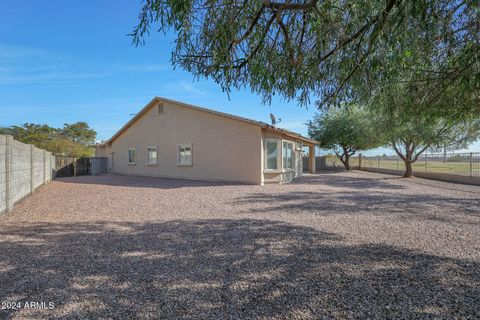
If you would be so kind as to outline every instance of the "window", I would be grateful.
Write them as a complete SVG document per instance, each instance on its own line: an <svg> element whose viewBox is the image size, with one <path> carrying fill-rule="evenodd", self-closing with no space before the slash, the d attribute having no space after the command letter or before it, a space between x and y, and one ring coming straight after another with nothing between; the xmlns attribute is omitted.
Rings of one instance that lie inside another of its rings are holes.
<svg viewBox="0 0 480 320"><path fill-rule="evenodd" d="M289 142L283 142L283 169L293 169L293 143Z"/></svg>
<svg viewBox="0 0 480 320"><path fill-rule="evenodd" d="M192 164L192 145L191 143L187 143L185 144L179 144L177 147L177 165L182 165L191 166Z"/></svg>
<svg viewBox="0 0 480 320"><path fill-rule="evenodd" d="M266 169L269 170L275 170L279 169L278 166L278 159L279 151L278 153L279 145L279 140L273 139L267 139L265 145L266 156L265 154L266 162Z"/></svg>
<svg viewBox="0 0 480 320"><path fill-rule="evenodd" d="M164 105L163 103L159 103L158 106L158 112L159 114L163 114L164 112Z"/></svg>
<svg viewBox="0 0 480 320"><path fill-rule="evenodd" d="M128 151L128 164L135 164L136 162L136 149L134 148L129 148Z"/></svg>
<svg viewBox="0 0 480 320"><path fill-rule="evenodd" d="M149 165L156 165L157 163L157 147L155 146L148 146L146 149L146 164Z"/></svg>

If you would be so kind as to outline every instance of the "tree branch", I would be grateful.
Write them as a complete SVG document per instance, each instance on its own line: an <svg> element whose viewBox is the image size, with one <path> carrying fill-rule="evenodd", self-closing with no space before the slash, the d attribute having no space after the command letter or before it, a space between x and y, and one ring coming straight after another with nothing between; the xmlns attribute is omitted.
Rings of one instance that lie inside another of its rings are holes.
<svg viewBox="0 0 480 320"><path fill-rule="evenodd" d="M266 0L264 0L264 5L265 7L277 10L294 11L307 11L313 9L316 5L318 1L319 0L313 0L307 3L285 3L273 2Z"/></svg>
<svg viewBox="0 0 480 320"><path fill-rule="evenodd" d="M247 38L253 31L255 27L265 8L265 4L263 4L257 12L252 22L246 32L240 38L236 39L233 40L230 44L228 50L231 51L233 47L237 44L238 44Z"/></svg>
<svg viewBox="0 0 480 320"><path fill-rule="evenodd" d="M397 154L402 160L406 162L407 161L405 157L402 153L398 148L394 140L393 142L392 140L391 144Z"/></svg>

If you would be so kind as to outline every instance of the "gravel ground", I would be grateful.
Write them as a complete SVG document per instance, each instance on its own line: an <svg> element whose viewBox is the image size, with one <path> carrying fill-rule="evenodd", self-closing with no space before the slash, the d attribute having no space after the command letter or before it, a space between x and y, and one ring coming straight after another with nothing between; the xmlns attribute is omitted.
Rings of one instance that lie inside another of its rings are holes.
<svg viewBox="0 0 480 320"><path fill-rule="evenodd" d="M27 319L178 319L305 319L398 318L480 318L480 188L419 179L403 179L392 176L354 171L306 176L289 185L249 186L170 179L105 175L57 179L16 205L13 212L0 216L0 302L21 302L20 310L0 310L0 318ZM54 302L55 309L24 308L26 302Z"/></svg>

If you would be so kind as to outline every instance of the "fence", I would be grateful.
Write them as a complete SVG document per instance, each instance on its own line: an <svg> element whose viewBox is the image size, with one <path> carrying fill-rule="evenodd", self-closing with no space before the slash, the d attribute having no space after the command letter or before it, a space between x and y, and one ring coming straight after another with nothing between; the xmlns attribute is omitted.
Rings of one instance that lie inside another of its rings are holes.
<svg viewBox="0 0 480 320"><path fill-rule="evenodd" d="M28 144L24 144L15 140L9 135L0 135L0 213L6 211L10 211L14 204L29 194L33 193L35 189L51 180L54 174L55 157L51 153Z"/></svg>
<svg viewBox="0 0 480 320"><path fill-rule="evenodd" d="M416 173L433 173L455 175L474 177L480 177L480 152L476 153L462 153L436 154L426 153L421 155L417 161L412 164L413 172ZM358 166L364 168L371 168L388 169L402 171L406 170L405 169L404 161L397 156L378 156L370 157L362 156L361 164L359 161L359 157L352 158L351 163L354 166Z"/></svg>
<svg viewBox="0 0 480 320"><path fill-rule="evenodd" d="M413 175L419 177L454 182L480 185L480 152L470 153L426 153L421 155L417 161L412 164ZM394 174L403 174L405 170L404 161L397 156L364 156L360 155L359 157L352 157L350 161L352 168L369 171Z"/></svg>
<svg viewBox="0 0 480 320"><path fill-rule="evenodd" d="M106 173L108 172L108 158L104 157L95 157L77 158L66 156L56 156L56 177L66 177L88 175L96 175Z"/></svg>
<svg viewBox="0 0 480 320"><path fill-rule="evenodd" d="M323 156L316 156L315 159L316 168L315 172L318 172L322 170L336 170L340 169L340 170L344 169L344 167L340 160L334 155L327 155ZM307 157L303 157L303 170L304 172L308 172L309 166L309 158Z"/></svg>

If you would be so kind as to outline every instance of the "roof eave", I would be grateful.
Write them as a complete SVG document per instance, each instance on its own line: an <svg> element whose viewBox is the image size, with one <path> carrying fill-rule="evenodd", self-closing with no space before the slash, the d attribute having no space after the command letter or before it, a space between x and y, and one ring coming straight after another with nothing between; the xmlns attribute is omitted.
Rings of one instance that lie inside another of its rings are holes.
<svg viewBox="0 0 480 320"><path fill-rule="evenodd" d="M266 124L263 128L269 130L277 132L279 132L286 135L297 139L310 144L317 145L319 144L319 142L315 140L305 137L297 133L293 132L292 131Z"/></svg>

